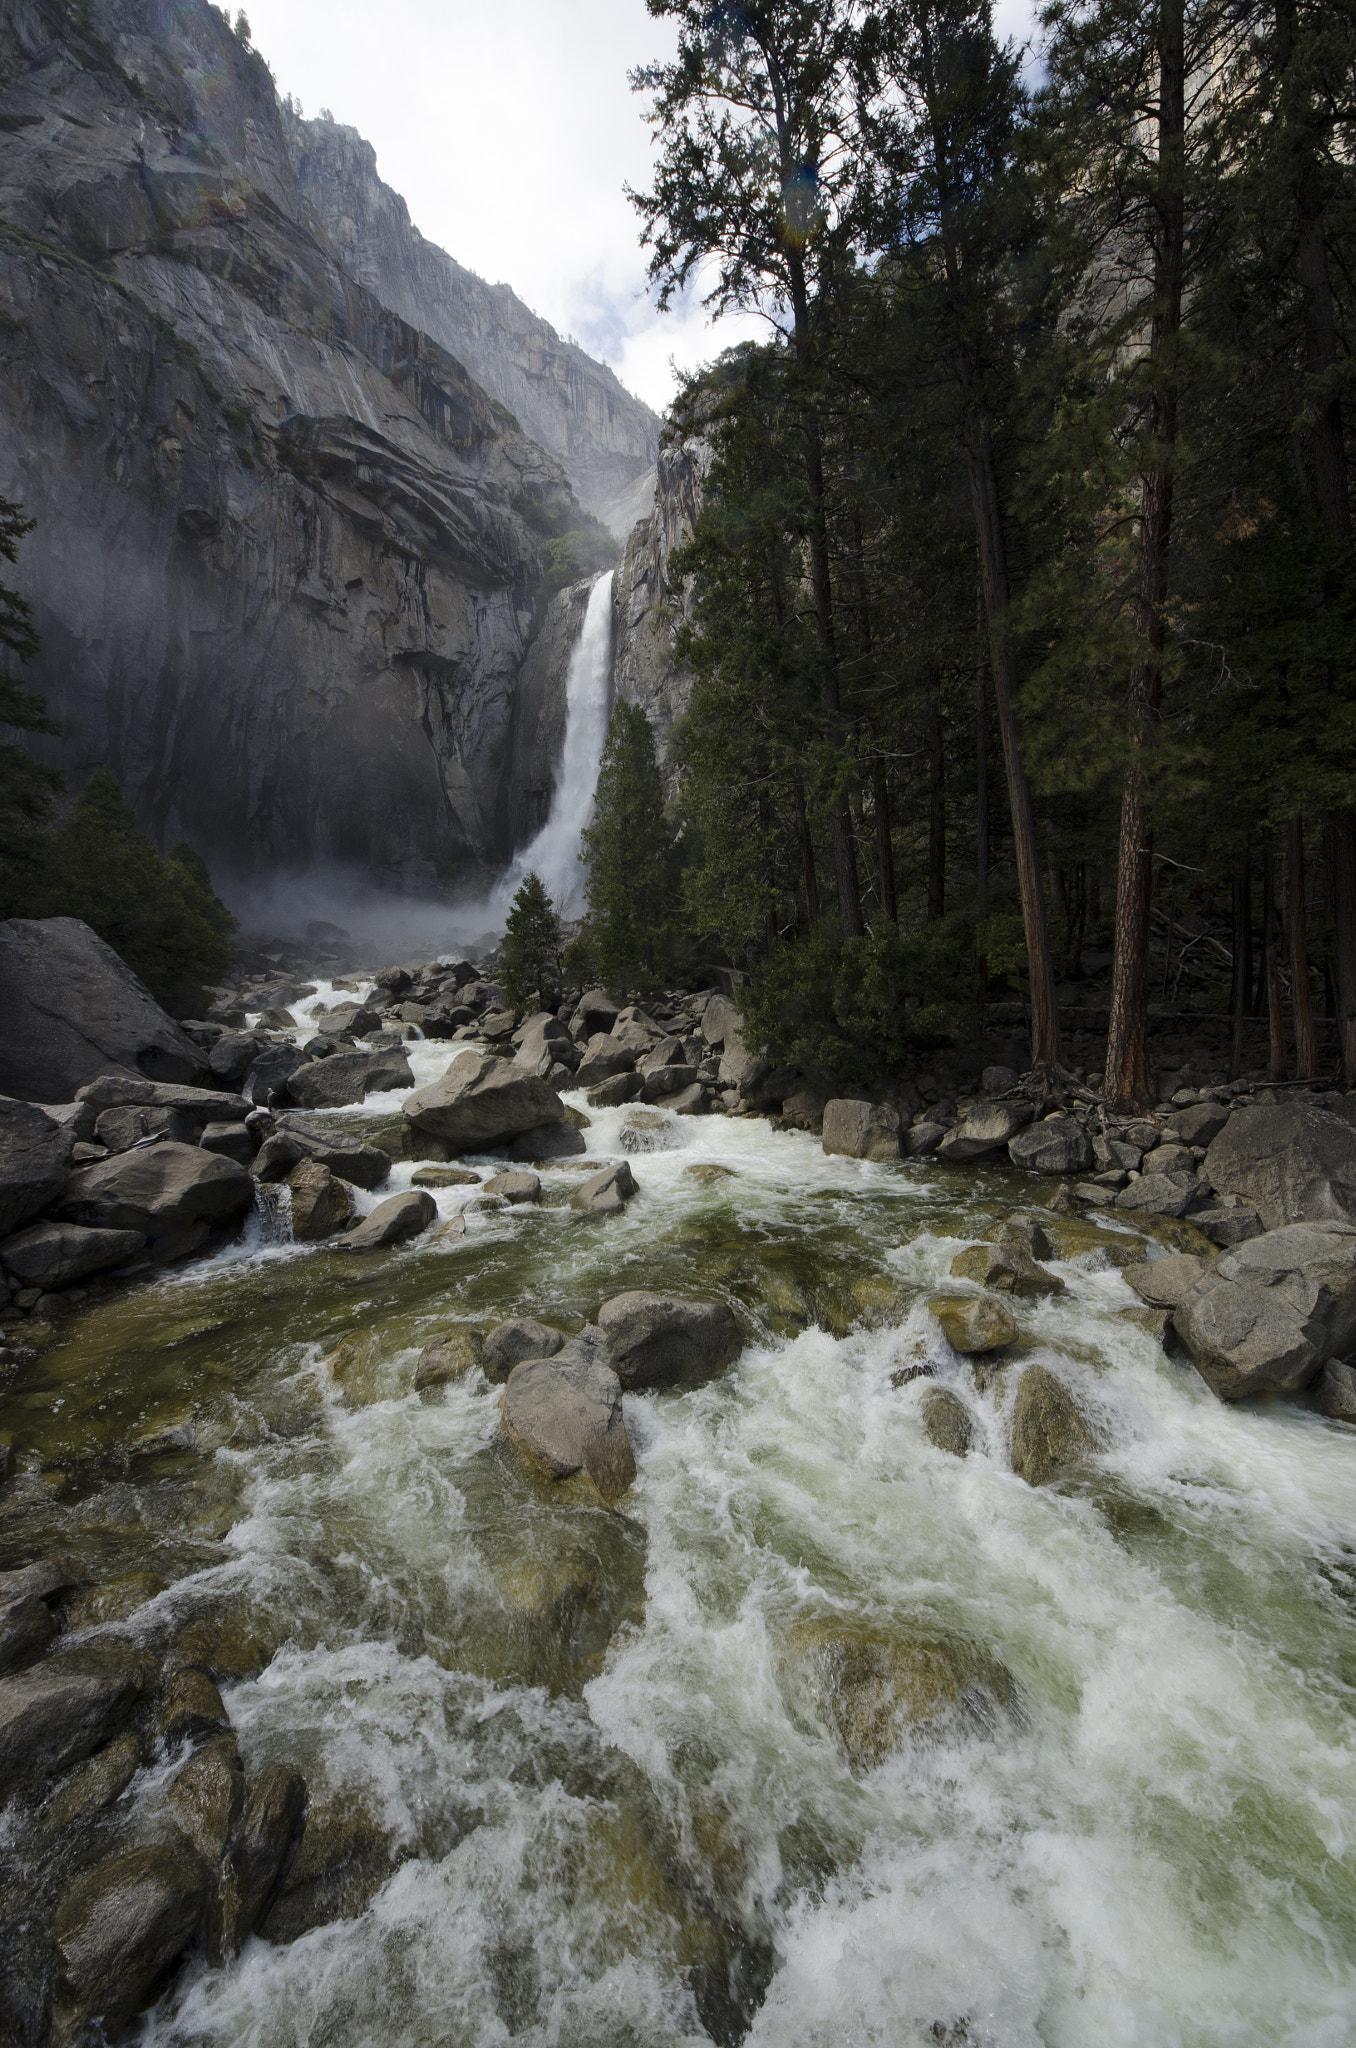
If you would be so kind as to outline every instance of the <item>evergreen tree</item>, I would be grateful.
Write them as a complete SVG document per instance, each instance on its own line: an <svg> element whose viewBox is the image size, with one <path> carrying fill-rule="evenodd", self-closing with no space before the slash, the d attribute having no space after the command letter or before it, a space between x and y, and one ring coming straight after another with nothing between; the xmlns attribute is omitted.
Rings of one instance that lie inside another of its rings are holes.
<svg viewBox="0 0 1356 2048"><path fill-rule="evenodd" d="M678 864L674 833L665 812L664 795L651 726L641 707L619 700L611 716L599 774L593 820L582 836L589 871L586 931L605 985L616 995L654 988L671 956L678 923Z"/></svg>
<svg viewBox="0 0 1356 2048"><path fill-rule="evenodd" d="M554 1010L559 1005L561 981L561 937L559 919L539 875L529 871L517 892L507 918L500 958L500 977L506 994L515 1011L521 1011L529 994L536 993L542 1008Z"/></svg>
<svg viewBox="0 0 1356 2048"><path fill-rule="evenodd" d="M44 852L43 828L49 816L52 797L61 787L60 775L40 764L20 745L0 741L0 916L22 915L27 910L40 877ZM47 716L43 698L20 688L11 671L11 662L23 662L36 653L39 645L30 606L15 590L0 582L0 726L47 735L59 735L61 727ZM13 564L16 560L18 542L33 529L34 522L24 516L20 507L0 497L0 557Z"/></svg>

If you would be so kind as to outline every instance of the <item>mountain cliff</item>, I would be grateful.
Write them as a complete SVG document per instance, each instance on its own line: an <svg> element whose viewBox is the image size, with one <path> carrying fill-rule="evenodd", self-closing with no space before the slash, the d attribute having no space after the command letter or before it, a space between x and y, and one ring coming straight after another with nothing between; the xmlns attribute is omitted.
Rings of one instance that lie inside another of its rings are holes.
<svg viewBox="0 0 1356 2048"><path fill-rule="evenodd" d="M650 719L667 788L672 793L677 783L677 764L669 751L673 728L688 704L692 673L673 658L673 638L686 619L691 596L690 584L671 585L670 556L692 536L700 507L703 482L711 459L707 442L698 436L686 441L668 440L659 451L651 509L632 527L613 581L613 695L639 705Z"/></svg>

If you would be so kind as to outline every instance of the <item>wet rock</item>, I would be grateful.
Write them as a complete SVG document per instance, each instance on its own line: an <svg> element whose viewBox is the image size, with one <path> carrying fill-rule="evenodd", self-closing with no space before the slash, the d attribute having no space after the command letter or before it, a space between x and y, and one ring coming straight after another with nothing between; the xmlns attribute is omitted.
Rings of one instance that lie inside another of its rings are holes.
<svg viewBox="0 0 1356 2048"><path fill-rule="evenodd" d="M620 1141L624 1151L634 1156L676 1148L684 1143L684 1135L669 1115L651 1110L637 1110L629 1117L622 1129Z"/></svg>
<svg viewBox="0 0 1356 2048"><path fill-rule="evenodd" d="M963 1355L976 1355L1003 1349L1015 1342L1018 1333L1016 1323L1006 1307L992 1296L934 1298L927 1303L929 1312L939 1324L952 1348Z"/></svg>
<svg viewBox="0 0 1356 2048"><path fill-rule="evenodd" d="M732 1312L723 1302L632 1290L606 1301L598 1312L598 1324L607 1338L612 1366L625 1390L638 1390L698 1383L725 1369L738 1358L744 1345Z"/></svg>
<svg viewBox="0 0 1356 2048"><path fill-rule="evenodd" d="M628 1164L623 1160L586 1180L570 1197L570 1207L591 1215L608 1215L618 1213L639 1190Z"/></svg>
<svg viewBox="0 0 1356 2048"><path fill-rule="evenodd" d="M0 1264L25 1285L48 1289L62 1288L95 1274L124 1264L142 1250L147 1238L140 1230L91 1228L52 1220L31 1225L0 1243Z"/></svg>
<svg viewBox="0 0 1356 2048"><path fill-rule="evenodd" d="M57 1623L46 1602L34 1593L0 1602L0 1674L21 1670L36 1661L58 1632Z"/></svg>
<svg viewBox="0 0 1356 2048"><path fill-rule="evenodd" d="M241 1217L254 1200L252 1176L234 1160L202 1152L199 1148L170 1141L128 1153L80 1170L69 1178L60 1211L74 1221L100 1228L139 1231L155 1242L196 1223L219 1224Z"/></svg>
<svg viewBox="0 0 1356 2048"><path fill-rule="evenodd" d="M1059 1277L1045 1271L1019 1243L985 1243L969 1246L954 1258L950 1270L952 1277L971 1280L995 1292L1008 1293L1023 1299L1034 1299L1064 1292L1065 1284Z"/></svg>
<svg viewBox="0 0 1356 2048"><path fill-rule="evenodd" d="M511 1318L500 1323L485 1337L481 1362L487 1379L496 1384L504 1384L515 1366L528 1360L551 1358L560 1352L564 1339L559 1331L531 1318Z"/></svg>
<svg viewBox="0 0 1356 2048"><path fill-rule="evenodd" d="M621 1497L635 1478L635 1464L623 1417L621 1384L615 1372L599 1360L561 1355L554 1358L527 1360L514 1367L506 1384L500 1419L507 1436L535 1468L554 1481L585 1473L606 1503Z"/></svg>
<svg viewBox="0 0 1356 2048"><path fill-rule="evenodd" d="M33 1103L16 1100L0 1100L0 1235L9 1236L57 1198L65 1187L75 1136L71 1128L53 1120ZM0 946L2 950L4 926L0 924Z"/></svg>
<svg viewBox="0 0 1356 2048"><path fill-rule="evenodd" d="M963 1401L949 1389L932 1386L924 1395L920 1413L924 1431L935 1447L959 1457L967 1455L973 1444L975 1433L973 1420Z"/></svg>
<svg viewBox="0 0 1356 2048"><path fill-rule="evenodd" d="M316 1159L338 1178L369 1191L381 1185L390 1174L391 1154L353 1134L326 1127L320 1119L310 1120L295 1112L285 1112L279 1119L277 1133L266 1141L255 1161L254 1175L261 1180L282 1180L301 1156Z"/></svg>
<svg viewBox="0 0 1356 2048"><path fill-rule="evenodd" d="M49 1777L88 1756L123 1725L147 1690L149 1675L146 1661L124 1645L104 1643L50 1658L26 1670L0 1679L0 1783Z"/></svg>
<svg viewBox="0 0 1356 2048"><path fill-rule="evenodd" d="M219 1864L240 1820L244 1808L245 1778L234 1736L224 1732L205 1741L179 1770L166 1792L166 1808L175 1825L209 1865Z"/></svg>
<svg viewBox="0 0 1356 2048"><path fill-rule="evenodd" d="M1264 1227L1257 1209L1235 1197L1231 1197L1224 1201L1208 1203L1192 1212L1191 1221L1212 1243L1224 1250L1261 1235Z"/></svg>
<svg viewBox="0 0 1356 2048"><path fill-rule="evenodd" d="M947 1133L947 1126L925 1120L911 1126L901 1134L901 1147L903 1155L910 1158L931 1156L936 1153Z"/></svg>
<svg viewBox="0 0 1356 2048"><path fill-rule="evenodd" d="M451 1063L440 1080L413 1093L403 1105L404 1113L414 1125L442 1139L454 1151L477 1151L546 1124L564 1122L564 1108L554 1090L541 1078L493 1056L466 1052Z"/></svg>
<svg viewBox="0 0 1356 2048"><path fill-rule="evenodd" d="M1176 1253L1150 1262L1126 1266L1122 1270L1123 1277L1145 1302L1156 1308L1168 1310L1175 1309L1184 1296L1209 1269L1209 1263L1205 1258L1187 1253Z"/></svg>
<svg viewBox="0 0 1356 2048"><path fill-rule="evenodd" d="M1281 1101L1236 1109L1207 1150L1204 1171L1216 1193L1239 1195L1256 1208L1268 1232L1299 1221L1356 1221L1356 1095L1343 1097L1298 1092Z"/></svg>
<svg viewBox="0 0 1356 2048"><path fill-rule="evenodd" d="M1148 1334L1164 1349L1168 1349L1171 1327L1171 1319L1169 1310L1148 1306L1127 1306L1116 1311L1117 1319L1134 1325Z"/></svg>
<svg viewBox="0 0 1356 2048"><path fill-rule="evenodd" d="M1032 1122L1033 1110L1028 1102L994 1102L976 1105L940 1143L938 1150L941 1157L954 1162L963 1162L1004 1150L1019 1131Z"/></svg>
<svg viewBox="0 0 1356 2048"><path fill-rule="evenodd" d="M1315 1386L1314 1395L1315 1405L1319 1413L1330 1419L1356 1426L1356 1369L1348 1362L1330 1359L1325 1364Z"/></svg>
<svg viewBox="0 0 1356 2048"><path fill-rule="evenodd" d="M209 1869L186 1842L141 1848L103 1861L75 1881L58 1910L52 1930L60 1970L53 2005L52 2048L67 2048L98 2023L102 2037L114 2032L154 1995L197 1931L208 1901Z"/></svg>
<svg viewBox="0 0 1356 2048"><path fill-rule="evenodd" d="M684 1167L684 1173L705 1184L713 1184L723 1179L737 1177L735 1170L716 1162L699 1162Z"/></svg>
<svg viewBox="0 0 1356 2048"><path fill-rule="evenodd" d="M213 1078L233 1088L239 1087L253 1063L267 1047L267 1041L255 1031L225 1031L216 1038L207 1056L208 1066Z"/></svg>
<svg viewBox="0 0 1356 2048"><path fill-rule="evenodd" d="M424 1347L417 1362L414 1384L416 1391L463 1377L482 1361L482 1341L479 1328L469 1325L453 1325Z"/></svg>
<svg viewBox="0 0 1356 2048"><path fill-rule="evenodd" d="M249 1065L244 1078L243 1091L258 1107L273 1108L292 1101L289 1084L292 1076L309 1063L306 1052L292 1044L272 1045L260 1053Z"/></svg>
<svg viewBox="0 0 1356 2048"><path fill-rule="evenodd" d="M1147 1171L1114 1197L1114 1205L1118 1210L1174 1217L1186 1216L1206 1199L1209 1191L1205 1181L1185 1171L1172 1176Z"/></svg>
<svg viewBox="0 0 1356 2048"><path fill-rule="evenodd" d="M1056 1115L1028 1125L1009 1141L1008 1152L1013 1164L1027 1171L1057 1175L1082 1173L1093 1165L1092 1145L1083 1127L1072 1116Z"/></svg>
<svg viewBox="0 0 1356 2048"><path fill-rule="evenodd" d="M312 1929L361 1914L397 1865L383 1830L369 1810L351 1795L320 1793L311 1796L297 1847L271 1907L265 1910L257 1927L264 1939L276 1943L290 1943ZM273 1842L278 1841L285 1812L280 1787L273 1797Z"/></svg>
<svg viewBox="0 0 1356 2048"><path fill-rule="evenodd" d="M498 1173L485 1181L482 1192L487 1195L501 1196L510 1206L539 1202L541 1192L540 1176L533 1172L519 1170Z"/></svg>
<svg viewBox="0 0 1356 2048"><path fill-rule="evenodd" d="M1061 1379L1043 1365L1028 1365L1018 1385L1012 1420L1011 1461L1013 1471L1033 1487L1047 1484L1068 1468L1080 1462L1100 1449L1100 1438Z"/></svg>
<svg viewBox="0 0 1356 2048"><path fill-rule="evenodd" d="M136 1774L141 1762L140 1746L136 1735L129 1731L117 1737L70 1773L54 1793L43 1810L43 1822L53 1830L66 1827L90 1814L104 1810L118 1799Z"/></svg>
<svg viewBox="0 0 1356 2048"><path fill-rule="evenodd" d="M229 1718L217 1687L204 1670L190 1667L182 1669L171 1678L161 1698L157 1715L159 1730L168 1749L186 1741L193 1743L229 1727Z"/></svg>
<svg viewBox="0 0 1356 2048"><path fill-rule="evenodd" d="M480 1176L469 1169L447 1166L431 1166L418 1169L411 1177L413 1186L438 1189L456 1186L479 1186Z"/></svg>
<svg viewBox="0 0 1356 2048"><path fill-rule="evenodd" d="M822 1126L822 1144L825 1154L876 1160L894 1159L900 1156L900 1121L898 1111L887 1105L833 1098L825 1103Z"/></svg>
<svg viewBox="0 0 1356 2048"><path fill-rule="evenodd" d="M612 1108L622 1106L639 1098L643 1089L643 1078L636 1072L621 1072L590 1088L586 1098L590 1108Z"/></svg>
<svg viewBox="0 0 1356 2048"><path fill-rule="evenodd" d="M356 1229L335 1241L337 1249L348 1252L364 1252L396 1245L421 1234L438 1217L437 1205L425 1189L413 1189L389 1197L375 1208Z"/></svg>
<svg viewBox="0 0 1356 2048"><path fill-rule="evenodd" d="M1328 1358L1345 1356L1356 1344L1356 1225L1329 1221L1289 1225L1246 1242L1225 1253L1184 1295L1173 1311L1173 1323L1203 1378L1224 1399L1237 1399L1261 1392L1294 1392L1310 1384Z"/></svg>
<svg viewBox="0 0 1356 2048"><path fill-rule="evenodd" d="M266 1766L248 1785L243 1814L223 1872L222 1895L214 1940L209 1941L209 1960L219 1963L236 1955L249 1935L259 1929L288 1873L306 1820L306 1783L300 1773L283 1765ZM373 1859L381 1870L377 1883L384 1880L385 1845L381 1842ZM305 1910L300 1887L294 1897L294 1917L300 1917ZM348 1849L351 1864L356 1843L351 1837Z"/></svg>
<svg viewBox="0 0 1356 2048"><path fill-rule="evenodd" d="M74 1600L66 1611L72 1629L99 1627L124 1620L166 1588L166 1582L159 1575L148 1572L138 1572L100 1583Z"/></svg>
<svg viewBox="0 0 1356 2048"><path fill-rule="evenodd" d="M340 1054L299 1067L288 1077L287 1088L292 1100L305 1108L331 1108L360 1104L368 1094L412 1087L415 1078L403 1051L392 1049L380 1052Z"/></svg>
<svg viewBox="0 0 1356 2048"><path fill-rule="evenodd" d="M985 1729L992 1728L1000 1712L1012 1704L1016 1692L1010 1672L978 1648L930 1633L897 1636L835 1620L800 1624L792 1633L790 1654L808 1682L816 1706L835 1730L851 1763L860 1771L875 1769L911 1734L952 1716Z"/></svg>
<svg viewBox="0 0 1356 2048"><path fill-rule="evenodd" d="M67 1103L81 1085L110 1069L169 1082L195 1082L206 1070L205 1056L156 1003L119 957L80 920L65 917L36 920L12 919L0 924L0 1094L42 1102Z"/></svg>
<svg viewBox="0 0 1356 2048"><path fill-rule="evenodd" d="M1055 1257L1055 1247L1045 1227L1039 1218L1030 1212L1018 1210L1013 1212L988 1234L991 1241L1000 1245L1014 1245L1025 1250L1034 1260L1047 1260Z"/></svg>
<svg viewBox="0 0 1356 2048"><path fill-rule="evenodd" d="M582 1132L568 1124L541 1126L515 1136L510 1149L510 1159L527 1163L540 1164L584 1154L587 1148Z"/></svg>
<svg viewBox="0 0 1356 2048"><path fill-rule="evenodd" d="M292 1236L296 1242L316 1242L348 1228L356 1217L356 1206L350 1187L316 1159L303 1158L288 1174Z"/></svg>
<svg viewBox="0 0 1356 2048"><path fill-rule="evenodd" d="M708 1114L712 1105L708 1092L699 1082L695 1082L664 1098L666 1110L673 1116L685 1117Z"/></svg>

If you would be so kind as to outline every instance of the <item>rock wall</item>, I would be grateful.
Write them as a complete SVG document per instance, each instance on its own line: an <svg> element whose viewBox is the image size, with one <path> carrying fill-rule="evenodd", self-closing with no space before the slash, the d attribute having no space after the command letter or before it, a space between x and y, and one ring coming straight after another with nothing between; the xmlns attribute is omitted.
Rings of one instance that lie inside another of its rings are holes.
<svg viewBox="0 0 1356 2048"><path fill-rule="evenodd" d="M502 841L514 851L528 843L547 821L563 749L567 708L567 681L570 656L582 630L593 580L586 578L554 596L524 660L516 691L508 771L503 784L504 821Z"/></svg>
<svg viewBox="0 0 1356 2048"><path fill-rule="evenodd" d="M330 121L289 118L298 178L308 219L334 248L351 276L405 319L455 354L490 393L510 408L525 431L560 462L582 503L621 537L646 507L634 504L636 485L655 464L660 422L653 412L623 388L613 372L561 337L504 284L488 284L429 241L413 226L405 201L379 178L373 148L354 129Z"/></svg>
<svg viewBox="0 0 1356 2048"><path fill-rule="evenodd" d="M691 687L691 672L673 659L673 635L686 618L691 596L690 582L669 588L669 558L692 534L700 504L702 484L711 460L709 445L699 439L688 443L665 445L658 455L654 501L649 514L633 527L614 578L614 695L640 705L649 717L670 790L676 781L676 763L666 759L672 727L685 710Z"/></svg>
<svg viewBox="0 0 1356 2048"><path fill-rule="evenodd" d="M503 785L517 681L533 630L543 532L578 515L565 474L457 359L357 280L317 229L269 71L204 0L10 0L0 16L0 494L21 501L39 525L21 550L16 580L33 604L44 647L26 675L66 730L48 752L75 785L106 760L161 846L187 836L224 881L332 861L409 890L469 877L508 853Z"/></svg>

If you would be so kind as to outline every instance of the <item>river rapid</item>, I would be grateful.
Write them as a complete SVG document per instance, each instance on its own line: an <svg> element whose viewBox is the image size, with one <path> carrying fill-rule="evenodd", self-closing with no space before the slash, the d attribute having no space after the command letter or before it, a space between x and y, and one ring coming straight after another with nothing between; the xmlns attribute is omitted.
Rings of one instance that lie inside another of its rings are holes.
<svg viewBox="0 0 1356 2048"><path fill-rule="evenodd" d="M1063 1296L1015 1306L1021 1339L987 1375L951 1353L923 1306L958 1250L1046 1187L1008 1170L826 1159L817 1140L752 1119L666 1119L667 1148L631 1157L641 1192L618 1218L583 1218L565 1206L589 1159L544 1169L542 1205L468 1214L467 1231L362 1259L286 1241L285 1214L257 1211L241 1240L210 1260L76 1310L4 1395L24 1467L0 1510L1 1565L60 1547L111 1588L78 1618L213 1665L250 1772L275 1759L302 1767L315 1809L357 1814L384 1857L364 1909L280 1947L255 1938L229 1969L193 1965L146 2023L153 2046L634 2048L744 2038L760 2047L1214 2048L1259 2043L1338 2048L1356 2038L1356 1876L1352 1709L1356 1686L1356 1446L1342 1428L1288 1405L1226 1407L1119 1311L1136 1303L1119 1267L1184 1226L1052 1217ZM625 1399L639 1478L613 1514L533 1480L497 1430L499 1392L478 1373L419 1396L411 1387L419 1349L449 1323L530 1313L571 1332L609 1296L636 1285L722 1296L748 1339L739 1364L704 1388ZM799 1675L797 1644L820 1629L969 1644L1012 1674L1011 1700L987 1718L955 1712L864 1766ZM1032 1489L1009 1470L1006 1421L1023 1364L1039 1358L1062 1374L1100 1430L1105 1450L1065 1483ZM970 1407L979 1438L966 1459L933 1447L921 1427L922 1361ZM617 1158L629 1110L588 1112L591 1159ZM331 1116L370 1131L400 1109L398 1095ZM452 1047L409 1047L419 1082L443 1071ZM450 1218L475 1189L436 1192Z"/></svg>

